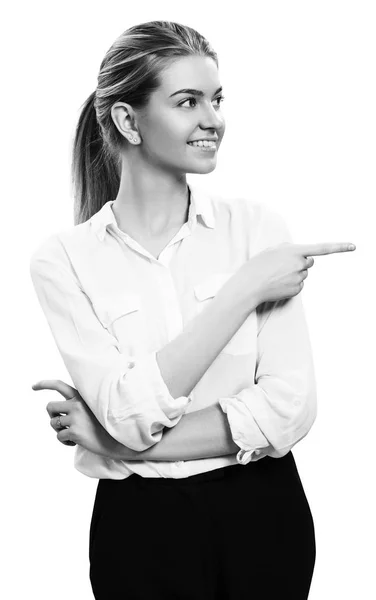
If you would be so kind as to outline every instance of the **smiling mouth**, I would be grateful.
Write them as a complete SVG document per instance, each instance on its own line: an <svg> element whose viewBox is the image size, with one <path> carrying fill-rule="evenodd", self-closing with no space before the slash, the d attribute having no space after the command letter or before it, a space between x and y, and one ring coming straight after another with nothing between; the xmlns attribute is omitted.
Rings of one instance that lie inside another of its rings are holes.
<svg viewBox="0 0 376 600"><path fill-rule="evenodd" d="M217 142L213 140L209 141L208 141L204 140L206 141L196 142L187 142L187 144L194 147L205 148L216 148L217 146Z"/></svg>
<svg viewBox="0 0 376 600"><path fill-rule="evenodd" d="M217 151L217 146L216 142L212 142L204 144L200 144L189 142L186 144L197 150L199 150L205 152L210 152L212 153Z"/></svg>

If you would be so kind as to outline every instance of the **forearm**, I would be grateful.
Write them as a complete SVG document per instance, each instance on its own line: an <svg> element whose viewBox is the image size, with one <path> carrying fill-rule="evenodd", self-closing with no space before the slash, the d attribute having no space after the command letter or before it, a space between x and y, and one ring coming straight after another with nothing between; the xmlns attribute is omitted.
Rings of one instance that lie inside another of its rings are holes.
<svg viewBox="0 0 376 600"><path fill-rule="evenodd" d="M237 453L240 448L233 442L228 420L218 403L207 408L184 415L176 426L169 429L165 428L161 441L145 451L137 452L119 444L116 448L116 454L111 457L123 460L140 460L163 461L191 460L229 455Z"/></svg>
<svg viewBox="0 0 376 600"><path fill-rule="evenodd" d="M183 332L156 354L157 361L163 378L173 398L188 396L218 355L250 314L258 305L255 289L249 291L243 281L247 273L245 264L228 280L205 309L187 324Z"/></svg>

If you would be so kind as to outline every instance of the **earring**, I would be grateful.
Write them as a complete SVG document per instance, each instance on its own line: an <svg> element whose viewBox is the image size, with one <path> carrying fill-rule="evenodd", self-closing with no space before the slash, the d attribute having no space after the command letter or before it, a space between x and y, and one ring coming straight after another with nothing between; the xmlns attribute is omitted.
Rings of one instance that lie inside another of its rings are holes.
<svg viewBox="0 0 376 600"><path fill-rule="evenodd" d="M133 142L136 142L137 140L137 138L131 137L128 139Z"/></svg>

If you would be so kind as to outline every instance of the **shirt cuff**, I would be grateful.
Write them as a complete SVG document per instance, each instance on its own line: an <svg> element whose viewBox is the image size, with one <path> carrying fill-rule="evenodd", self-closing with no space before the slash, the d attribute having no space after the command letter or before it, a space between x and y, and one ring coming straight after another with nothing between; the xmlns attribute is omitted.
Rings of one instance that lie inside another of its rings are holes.
<svg viewBox="0 0 376 600"><path fill-rule="evenodd" d="M247 407L235 396L218 399L219 403L224 413L226 413L231 431L233 441L238 445L240 449L236 456L237 464L245 465L251 462L256 462L266 455L265 449L269 447L268 441L260 430ZM253 440L252 445L248 440Z"/></svg>
<svg viewBox="0 0 376 600"><path fill-rule="evenodd" d="M156 357L157 351L156 351L129 362L129 368L133 367L137 364L144 374L146 379L151 386L157 403L160 409L161 409L168 419L172 420L183 415L186 409L193 399L189 396L181 396L177 398L173 398L162 376Z"/></svg>

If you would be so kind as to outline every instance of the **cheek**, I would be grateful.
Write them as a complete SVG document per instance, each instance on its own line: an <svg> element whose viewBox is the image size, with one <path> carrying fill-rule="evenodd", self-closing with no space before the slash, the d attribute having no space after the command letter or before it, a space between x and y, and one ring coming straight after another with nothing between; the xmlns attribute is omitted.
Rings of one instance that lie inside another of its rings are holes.
<svg viewBox="0 0 376 600"><path fill-rule="evenodd" d="M226 128L226 123L224 118L222 115L221 119L222 123L221 122L221 126L218 131L218 136L222 139L224 135Z"/></svg>
<svg viewBox="0 0 376 600"><path fill-rule="evenodd" d="M187 138L188 133L187 133L183 123L177 119L174 119L171 114L166 115L162 113L158 115L158 119L153 119L153 124L150 123L146 130L148 133L148 137L152 143L158 147L163 147L170 148L175 147Z"/></svg>
<svg viewBox="0 0 376 600"><path fill-rule="evenodd" d="M160 115L160 118L156 124L160 140L165 147L166 143L171 149L175 148L176 150L184 148L187 141L192 135L192 131L197 127L197 123L187 114L182 114L175 112L168 112L170 113Z"/></svg>

